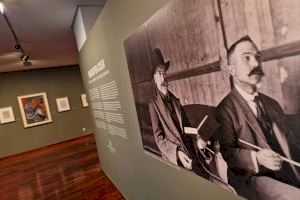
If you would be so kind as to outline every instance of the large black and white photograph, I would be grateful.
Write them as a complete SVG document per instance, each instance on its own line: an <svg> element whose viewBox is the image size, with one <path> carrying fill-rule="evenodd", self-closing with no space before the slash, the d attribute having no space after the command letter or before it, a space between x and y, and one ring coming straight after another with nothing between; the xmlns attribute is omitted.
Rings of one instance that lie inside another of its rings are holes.
<svg viewBox="0 0 300 200"><path fill-rule="evenodd" d="M300 198L300 37L300 1L296 0L285 1L281 0L172 0L155 13L123 42L129 70L141 135L144 150L173 165L183 168L216 184L224 189L251 200L294 200Z"/></svg>

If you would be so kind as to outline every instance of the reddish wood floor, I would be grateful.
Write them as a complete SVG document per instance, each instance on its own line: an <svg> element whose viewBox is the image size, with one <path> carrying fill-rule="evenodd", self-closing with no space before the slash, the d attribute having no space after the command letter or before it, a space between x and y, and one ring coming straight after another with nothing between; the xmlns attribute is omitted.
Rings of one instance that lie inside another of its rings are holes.
<svg viewBox="0 0 300 200"><path fill-rule="evenodd" d="M46 147L6 158L0 159L0 200L30 200L41 199L54 200L58 199L63 200L125 200L116 188L107 177L100 168L99 162L93 135L89 135L69 141Z"/></svg>

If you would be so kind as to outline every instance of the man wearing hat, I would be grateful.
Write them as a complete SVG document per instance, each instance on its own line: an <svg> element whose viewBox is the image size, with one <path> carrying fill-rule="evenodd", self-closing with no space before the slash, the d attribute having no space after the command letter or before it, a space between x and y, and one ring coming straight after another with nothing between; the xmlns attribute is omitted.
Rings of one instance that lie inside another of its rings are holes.
<svg viewBox="0 0 300 200"><path fill-rule="evenodd" d="M189 127L190 125L179 99L168 90L168 84L166 80L166 73L170 65L170 61L165 62L160 49L156 48L152 52L151 56L152 72L156 87L152 98L149 103L149 108L152 125L155 141L162 155L162 158L176 165L192 171L201 176L218 184L227 189L231 190L225 182L219 177L211 172L204 156L203 152L205 151L206 141L202 140L198 134L197 137L192 137L184 133L184 127Z"/></svg>

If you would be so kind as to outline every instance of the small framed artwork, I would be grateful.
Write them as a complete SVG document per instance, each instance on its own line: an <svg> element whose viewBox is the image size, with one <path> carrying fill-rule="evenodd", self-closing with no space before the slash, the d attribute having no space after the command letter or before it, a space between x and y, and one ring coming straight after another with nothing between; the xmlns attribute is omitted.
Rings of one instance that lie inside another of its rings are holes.
<svg viewBox="0 0 300 200"><path fill-rule="evenodd" d="M24 126L26 128L43 124L52 122L52 119L49 107L47 96L45 92L41 92L43 93L27 94L29 95L18 96L18 101Z"/></svg>
<svg viewBox="0 0 300 200"><path fill-rule="evenodd" d="M14 122L15 120L15 119L12 107L11 106L9 107L0 108L0 123L3 124L11 122Z"/></svg>
<svg viewBox="0 0 300 200"><path fill-rule="evenodd" d="M84 107L88 107L87 95L85 94L81 94L81 99L83 108Z"/></svg>
<svg viewBox="0 0 300 200"><path fill-rule="evenodd" d="M61 98L57 98L56 100L58 112L62 112L71 110L70 109L70 106L68 97L63 97Z"/></svg>

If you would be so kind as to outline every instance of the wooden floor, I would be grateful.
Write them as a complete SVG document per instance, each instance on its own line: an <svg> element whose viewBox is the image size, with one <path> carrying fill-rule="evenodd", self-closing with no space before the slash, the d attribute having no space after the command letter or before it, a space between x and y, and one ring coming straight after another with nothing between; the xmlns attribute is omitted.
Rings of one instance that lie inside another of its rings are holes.
<svg viewBox="0 0 300 200"><path fill-rule="evenodd" d="M0 159L0 200L30 200L41 199L54 200L58 199L63 200L124 200L122 196L100 168L99 162L93 135L89 135L76 139L24 153L6 158Z"/></svg>

